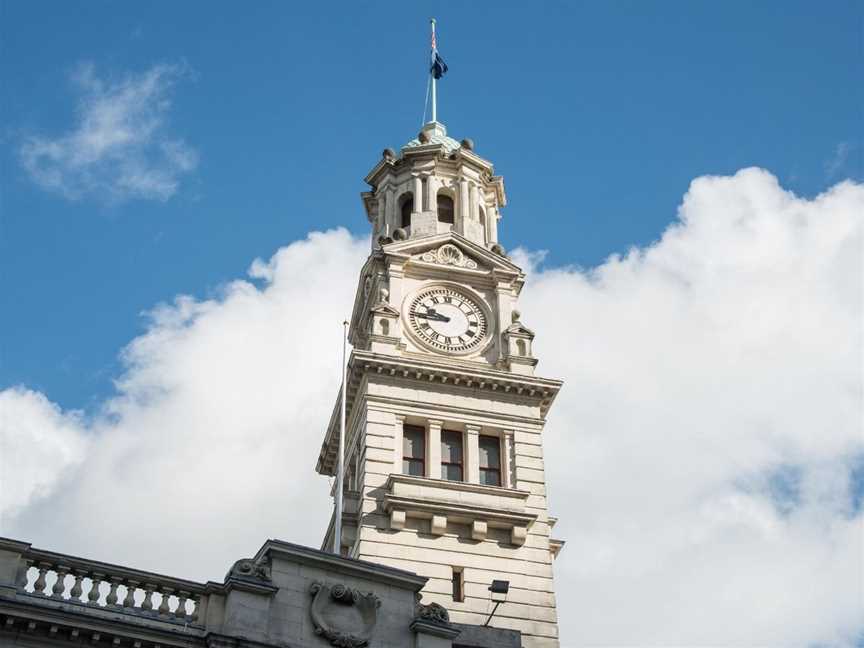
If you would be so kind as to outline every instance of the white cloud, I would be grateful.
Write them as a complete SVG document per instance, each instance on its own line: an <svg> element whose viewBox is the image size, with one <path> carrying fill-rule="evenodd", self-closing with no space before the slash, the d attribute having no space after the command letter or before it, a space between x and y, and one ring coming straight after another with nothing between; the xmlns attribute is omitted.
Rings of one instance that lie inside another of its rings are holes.
<svg viewBox="0 0 864 648"><path fill-rule="evenodd" d="M92 65L80 65L71 78L79 94L76 126L69 132L54 138L43 135L29 135L19 149L20 162L34 181L45 189L58 192L71 201L89 196L112 203L133 199L167 200L177 192L181 177L195 169L198 159L197 153L181 139L173 137L167 129L167 119L171 104L170 96L172 87L185 71L181 65L156 65L140 75L130 75L118 81L105 81L97 77Z"/></svg>
<svg viewBox="0 0 864 648"><path fill-rule="evenodd" d="M541 373L567 381L551 415L545 443L551 504L560 521L555 533L569 541L556 565L563 645L795 646L852 644L862 620L862 506L852 495L853 466L864 466L861 420L862 296L861 247L864 187L845 181L814 200L797 199L765 171L750 168L730 177L702 177L693 182L674 223L657 243L587 270L534 267L523 295L523 320L536 331ZM329 514L326 482L312 471L339 382L339 325L349 305L368 243L337 231L313 235L250 267L251 282L238 280L209 302L184 297L154 310L148 331L125 349L126 371L101 416L86 425L73 416L80 442L93 438L84 461L57 459L28 443L29 461L49 472L70 466L54 489L9 519L4 532L53 549L199 578L217 578L236 558L252 553L267 536L317 545ZM62 413L45 406L41 426L63 440ZM37 396L18 390L5 393L0 408ZM5 435L17 434L17 416L6 416ZM528 263L540 263L543 256L520 255Z"/></svg>

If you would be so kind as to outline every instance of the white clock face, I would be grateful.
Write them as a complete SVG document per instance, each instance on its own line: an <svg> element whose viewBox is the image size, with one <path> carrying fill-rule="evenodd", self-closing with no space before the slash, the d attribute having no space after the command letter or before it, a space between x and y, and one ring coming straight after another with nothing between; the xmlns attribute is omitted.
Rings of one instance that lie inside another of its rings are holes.
<svg viewBox="0 0 864 648"><path fill-rule="evenodd" d="M470 352L480 346L487 336L487 323L484 311L474 300L459 291L446 287L435 287L421 291L411 301L408 312L410 326L422 342L435 349L460 353Z"/></svg>

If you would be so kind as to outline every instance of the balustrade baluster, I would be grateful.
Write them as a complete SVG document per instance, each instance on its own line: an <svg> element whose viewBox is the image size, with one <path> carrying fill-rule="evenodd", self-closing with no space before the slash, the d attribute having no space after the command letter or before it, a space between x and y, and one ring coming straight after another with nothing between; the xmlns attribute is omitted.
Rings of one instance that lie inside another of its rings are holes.
<svg viewBox="0 0 864 648"><path fill-rule="evenodd" d="M58 565L55 570L57 575L57 579L54 584L52 590L52 598L62 598L66 588L65 583L65 577L69 572L69 568L61 565Z"/></svg>
<svg viewBox="0 0 864 648"><path fill-rule="evenodd" d="M51 566L49 563L39 563L38 570L39 570L37 579L34 583L34 593L46 595L45 591L47 583L46 579L47 573Z"/></svg>
<svg viewBox="0 0 864 648"><path fill-rule="evenodd" d="M145 582L143 588L145 592L145 596L141 606L141 609L146 612L151 612L153 609L153 601L154 585Z"/></svg>
<svg viewBox="0 0 864 648"><path fill-rule="evenodd" d="M158 610L159 614L166 616L170 614L169 599L174 590L171 588L163 587L159 589L162 596L161 603Z"/></svg>
<svg viewBox="0 0 864 648"><path fill-rule="evenodd" d="M28 582L29 576L29 570L34 564L32 560L24 560L22 566L18 575L18 583L17 583L19 591L26 591L26 587Z"/></svg>
<svg viewBox="0 0 864 648"><path fill-rule="evenodd" d="M123 601L123 608L134 608L135 606L134 594L139 584L137 581L129 580L127 579L125 583L126 584L127 592L125 597Z"/></svg>
<svg viewBox="0 0 864 648"><path fill-rule="evenodd" d="M178 598L178 602L175 611L175 616L181 619L185 617L187 613L186 610L186 602L188 598L189 593L181 590L177 593Z"/></svg>
<svg viewBox="0 0 864 648"><path fill-rule="evenodd" d="M91 588L88 594L88 602L92 605L98 605L100 597L101 597L100 586L105 576L103 574L95 572L91 572L90 576L91 580Z"/></svg>
<svg viewBox="0 0 864 648"><path fill-rule="evenodd" d="M106 606L112 607L116 605L118 601L118 587L122 581L115 577L110 577L110 590L106 598Z"/></svg>
<svg viewBox="0 0 864 648"><path fill-rule="evenodd" d="M80 601L83 593L83 580L86 574L86 572L76 569L72 570L75 580L72 588L70 591L70 600L76 601Z"/></svg>
<svg viewBox="0 0 864 648"><path fill-rule="evenodd" d="M194 593L190 595L189 599L192 603L192 611L189 617L192 624L197 623L199 616L199 609L200 595Z"/></svg>

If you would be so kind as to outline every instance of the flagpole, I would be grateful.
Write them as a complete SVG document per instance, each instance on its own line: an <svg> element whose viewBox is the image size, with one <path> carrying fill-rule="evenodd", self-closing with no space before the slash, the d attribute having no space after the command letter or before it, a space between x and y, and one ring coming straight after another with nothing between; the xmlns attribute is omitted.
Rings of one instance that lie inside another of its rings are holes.
<svg viewBox="0 0 864 648"><path fill-rule="evenodd" d="M431 83L432 110L431 112L432 122L437 122L437 107L436 84L435 76L430 67L430 75L432 76ZM431 20L431 34L432 38L431 42L433 43L432 58L434 64L434 56L437 50L437 47L435 35L435 28L436 22L433 17Z"/></svg>
<svg viewBox="0 0 864 648"><path fill-rule="evenodd" d="M341 555L341 548L344 469L346 414L347 382L347 343L348 321L343 321L342 383L340 411L340 430L339 437L337 471L334 523L333 554Z"/></svg>

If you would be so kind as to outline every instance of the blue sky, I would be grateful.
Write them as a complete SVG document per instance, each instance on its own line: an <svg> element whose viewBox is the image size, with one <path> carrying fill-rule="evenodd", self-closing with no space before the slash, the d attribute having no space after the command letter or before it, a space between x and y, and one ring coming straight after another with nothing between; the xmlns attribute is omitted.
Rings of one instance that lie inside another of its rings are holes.
<svg viewBox="0 0 864 648"><path fill-rule="evenodd" d="M429 15L439 18L439 48L451 68L440 87L440 116L456 138L469 137L507 180L509 203L501 229L505 245L549 250L549 263L588 265L660 236L692 178L757 165L770 169L787 189L812 196L844 176L860 177L861 7L859 2L795 3L543 3L529 9L520 3L397 3L58 3L2 2L3 153L2 208L3 343L0 385L22 383L47 392L64 407L88 408L109 392L118 350L142 328L140 312L181 292L205 295L226 280L241 275L251 261L312 230L344 226L359 234L367 231L358 196L364 176L385 146L399 147L417 132L423 108ZM168 200L107 201L94 194L71 200L34 184L18 158L22 140L35 134L56 138L74 127L78 92L70 79L77 66L89 63L99 79L118 80L160 64L183 66L169 94L172 104L164 127L197 153L198 163Z"/></svg>

